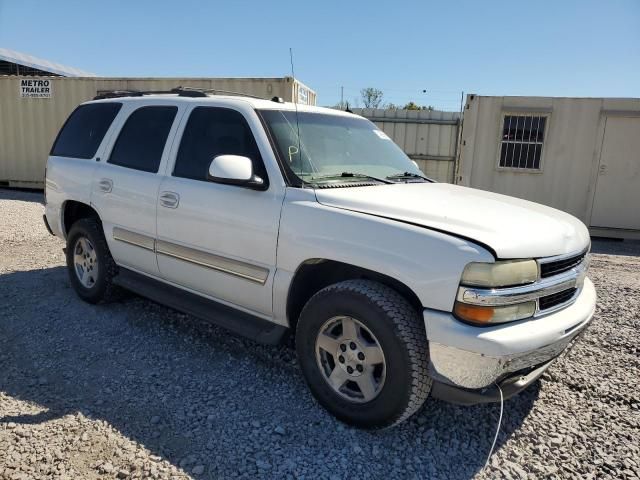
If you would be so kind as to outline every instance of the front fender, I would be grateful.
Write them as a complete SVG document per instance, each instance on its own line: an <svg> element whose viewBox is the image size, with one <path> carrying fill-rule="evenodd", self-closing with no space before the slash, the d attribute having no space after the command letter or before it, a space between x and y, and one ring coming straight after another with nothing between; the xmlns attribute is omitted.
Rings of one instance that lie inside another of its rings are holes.
<svg viewBox="0 0 640 480"><path fill-rule="evenodd" d="M288 189L283 206L280 228L277 257L277 269L281 276L281 284L274 293L275 297L286 295L284 299L274 298L274 304L286 303L287 281L291 280L298 267L309 258L320 258L349 264L377 272L395 278L413 291L425 308L451 312L463 268L471 261L494 262L494 257L488 250L467 240L425 228L375 216L322 205L316 201L312 190Z"/></svg>

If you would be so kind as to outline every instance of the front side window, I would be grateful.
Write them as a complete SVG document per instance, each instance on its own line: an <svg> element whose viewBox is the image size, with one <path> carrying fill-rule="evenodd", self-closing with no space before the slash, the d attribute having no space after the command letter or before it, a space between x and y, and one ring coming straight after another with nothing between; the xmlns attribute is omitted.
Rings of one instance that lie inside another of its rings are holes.
<svg viewBox="0 0 640 480"><path fill-rule="evenodd" d="M506 114L503 119L503 127L501 139L500 152L499 167L532 170L540 170L541 166L541 159L544 140L544 135L547 117L538 115L522 115Z"/></svg>
<svg viewBox="0 0 640 480"><path fill-rule="evenodd" d="M176 160L173 175L177 177L206 181L208 177L209 166L215 157L221 155L235 155L247 157L252 160L254 173L266 181L267 175L254 137L247 122L241 113L232 109L215 107L196 107L191 113L183 134Z"/></svg>
<svg viewBox="0 0 640 480"><path fill-rule="evenodd" d="M100 144L122 105L121 103L104 102L82 105L74 110L59 133L51 150L51 155L56 156L89 159L94 157Z"/></svg>
<svg viewBox="0 0 640 480"><path fill-rule="evenodd" d="M311 112L299 112L296 119L296 111L274 110L261 110L260 112L271 133L285 168L299 180L312 184L358 182L379 179L384 183L415 181L426 181L421 171L399 147L383 132L372 123L364 118Z"/></svg>
<svg viewBox="0 0 640 480"><path fill-rule="evenodd" d="M108 163L143 171L157 173L169 132L177 112L177 106L149 106L137 109L127 119L112 150Z"/></svg>

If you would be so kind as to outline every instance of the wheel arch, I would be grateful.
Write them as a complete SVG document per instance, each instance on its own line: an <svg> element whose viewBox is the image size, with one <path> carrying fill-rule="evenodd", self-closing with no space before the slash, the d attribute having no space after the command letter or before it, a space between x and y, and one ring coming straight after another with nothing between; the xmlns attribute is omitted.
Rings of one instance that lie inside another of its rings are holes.
<svg viewBox="0 0 640 480"><path fill-rule="evenodd" d="M346 280L361 279L376 281L391 288L407 299L412 306L419 312L422 308L422 304L415 292L404 283L388 275L352 264L323 258L312 258L304 261L298 266L289 286L287 297L286 311L287 319L292 331L295 331L299 316L304 306L313 295L327 286Z"/></svg>
<svg viewBox="0 0 640 480"><path fill-rule="evenodd" d="M97 211L89 204L75 200L66 200L63 204L61 209L63 233L65 238L66 238L73 224L83 218L96 218L101 223L100 217Z"/></svg>

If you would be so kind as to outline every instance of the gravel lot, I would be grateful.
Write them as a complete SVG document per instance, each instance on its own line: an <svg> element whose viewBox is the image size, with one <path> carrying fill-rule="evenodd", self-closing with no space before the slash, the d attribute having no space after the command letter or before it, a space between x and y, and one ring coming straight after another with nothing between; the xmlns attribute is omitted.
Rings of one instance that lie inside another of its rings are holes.
<svg viewBox="0 0 640 480"><path fill-rule="evenodd" d="M495 452L487 470L482 467L494 436L499 405L460 407L430 400L418 415L398 427L380 432L359 431L345 426L324 412L306 389L291 346L267 347L233 336L197 320L129 294L111 305L93 306L80 302L68 284L60 240L48 235L42 223L42 194L0 189L0 478L229 478L497 478L640 478L640 300L640 242L595 241L591 276L598 288L599 304L595 321L570 352L556 362L536 385L505 404L503 422Z"/></svg>

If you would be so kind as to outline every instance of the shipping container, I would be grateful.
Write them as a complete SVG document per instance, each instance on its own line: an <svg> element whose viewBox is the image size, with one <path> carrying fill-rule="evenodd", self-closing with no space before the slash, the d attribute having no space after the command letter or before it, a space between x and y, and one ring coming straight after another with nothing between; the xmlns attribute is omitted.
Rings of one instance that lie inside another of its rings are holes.
<svg viewBox="0 0 640 480"><path fill-rule="evenodd" d="M290 102L295 98L302 104L316 105L316 93L301 82L290 77L276 78L102 78L98 77L70 78L55 76L0 76L0 185L31 188L42 188L46 161L49 151L58 131L70 113L78 104L92 99L99 91L116 90L169 90L178 86L229 91L259 96L269 99L276 96Z"/></svg>
<svg viewBox="0 0 640 480"><path fill-rule="evenodd" d="M589 226L593 235L624 238L640 238L640 98L577 98L488 96L468 95L465 106L456 183L525 199L557 208L576 216Z"/></svg>

